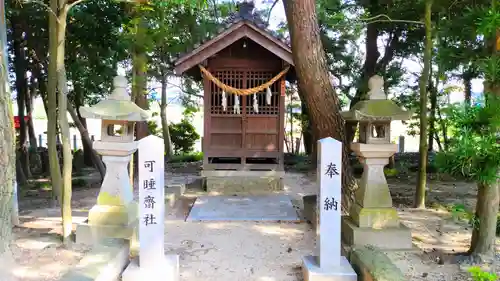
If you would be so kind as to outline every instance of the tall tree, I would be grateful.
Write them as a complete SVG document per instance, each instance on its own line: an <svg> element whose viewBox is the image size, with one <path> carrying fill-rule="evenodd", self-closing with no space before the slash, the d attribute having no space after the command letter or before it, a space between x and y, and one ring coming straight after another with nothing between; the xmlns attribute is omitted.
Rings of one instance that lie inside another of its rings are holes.
<svg viewBox="0 0 500 281"><path fill-rule="evenodd" d="M332 137L344 143L342 159L343 207L347 210L354 201L354 191L357 186L351 171L349 161L349 150L344 128L344 121L340 113L340 102L331 83L327 65L325 52L321 40L316 11L316 4L314 0L285 0L284 4L288 25L290 32L293 54L298 80L299 91L302 95L302 101L306 103L308 111L312 124L313 135L316 140L327 137Z"/></svg>
<svg viewBox="0 0 500 281"><path fill-rule="evenodd" d="M0 148L0 184L0 280L10 281L14 280L11 271L13 267L13 258L10 246L12 239L12 216L13 184L14 180L16 159L15 154L15 138L13 125L12 100L9 84L8 77L7 32L5 13L5 5L4 1L0 1L0 57L1 61L0 74Z"/></svg>
<svg viewBox="0 0 500 281"><path fill-rule="evenodd" d="M467 10L471 18L478 19L474 28L476 34L483 38L483 49L488 55L478 62L478 70L484 77L484 94L487 102L482 106L452 106L448 111L448 118L454 129L454 140L450 142L448 151L438 154L437 161L438 167L448 173L465 177L476 182L478 191L474 215L471 221L473 228L470 248L467 253L476 260L479 258L494 259L496 248L497 213L499 209L500 195L499 191L500 183L500 143L498 135L500 128L500 114L498 110L500 106L500 48L500 32L498 28L500 24L498 1L492 0L487 7L483 6Z"/></svg>
<svg viewBox="0 0 500 281"><path fill-rule="evenodd" d="M479 28L485 36L485 45L486 49L490 55L484 71L485 73L484 90L487 101L487 108L492 106L492 117L487 119L496 137L496 154L500 156L500 150L498 133L500 130L500 114L497 112L500 105L500 13L500 6L497 0L492 0L491 5L482 18L482 23ZM495 254L497 218L500 200L500 169L497 157L496 170L492 172L497 176L488 182L481 182L478 186L478 193L475 214L478 224L473 230L471 240L471 246L468 252L473 255L486 255L490 257ZM491 141L495 141L494 137Z"/></svg>
<svg viewBox="0 0 500 281"><path fill-rule="evenodd" d="M68 97L67 96L69 92L67 82L67 77L65 65L66 30L68 14L72 7L83 1L79 0L71 2L64 0L50 0L49 25L49 84L53 87L49 87L49 94L53 100L57 99L57 103L58 109L57 113L52 111L51 117L59 121L61 135L62 153L63 161L62 178L60 170L56 170L51 167L51 178L61 179L60 184L60 199L63 229L63 241L66 245L71 243L72 223L71 196L72 198L72 161L71 144L67 114ZM49 106L56 107L55 103Z"/></svg>
<svg viewBox="0 0 500 281"><path fill-rule="evenodd" d="M414 207L419 208L425 208L425 194L427 174L428 146L427 133L428 135L428 118L427 114L428 92L428 87L432 55L433 42L432 35L432 8L433 0L425 0L425 40L424 61L424 65L419 83L420 95L420 134L419 155L419 165L418 178L415 196Z"/></svg>
<svg viewBox="0 0 500 281"><path fill-rule="evenodd" d="M12 26L13 48L14 57L13 64L15 71L15 86L17 98L16 97L17 102L19 122L19 137L18 141L19 145L18 151L22 170L25 176L29 178L31 177L28 148L27 122L25 121L26 109L26 99L29 90L27 73L28 67L27 57L25 51L25 37L24 32L26 24L27 26L26 20L21 13L13 13L10 21Z"/></svg>
<svg viewBox="0 0 500 281"><path fill-rule="evenodd" d="M48 34L49 40L49 50L48 48L49 58L47 76L48 76L47 93L47 141L49 161L51 182L53 193L53 197L52 204L55 205L60 199L63 186L59 160L59 155L57 147L58 124L57 107L57 62L58 40L58 5L57 0L51 0L50 5L50 11L48 12L49 30Z"/></svg>

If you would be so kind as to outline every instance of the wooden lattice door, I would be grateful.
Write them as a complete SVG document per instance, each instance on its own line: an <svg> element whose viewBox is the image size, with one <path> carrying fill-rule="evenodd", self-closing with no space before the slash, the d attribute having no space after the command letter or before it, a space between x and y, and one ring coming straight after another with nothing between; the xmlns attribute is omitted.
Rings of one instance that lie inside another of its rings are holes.
<svg viewBox="0 0 500 281"><path fill-rule="evenodd" d="M210 114L208 126L204 136L208 136L208 147L203 148L213 156L218 154L220 159L225 156L241 158L241 164L245 164L246 160L253 158L275 158L279 156L280 104L280 83L279 81L270 86L272 94L269 105L266 99L267 91L265 90L256 94L257 107L254 107L254 95L244 96L238 96L226 93L226 104L224 108L223 97L223 90L210 81ZM237 88L253 88L269 81L276 73L265 71L218 70L211 73L225 84ZM235 110L236 98L239 98L239 110Z"/></svg>
<svg viewBox="0 0 500 281"><path fill-rule="evenodd" d="M224 106L223 100L223 90L210 81L210 110L209 125L206 134L209 134L209 143L206 149L215 155L220 151L222 156L224 151L233 151L236 149L243 150L243 138L244 134L243 127L243 117L242 112L243 106L243 98L230 94L225 93L226 101ZM237 88L244 88L244 71L222 70L213 72L213 75L225 84ZM236 98L239 98L239 112L235 110Z"/></svg>
<svg viewBox="0 0 500 281"><path fill-rule="evenodd" d="M265 89L261 92L257 93L255 97L251 95L245 97L245 110L244 114L245 140L245 148L248 152L249 156L255 155L261 158L273 158L277 157L279 146L279 120L280 83L276 82L269 87L272 93L268 104L267 95L267 90ZM256 87L265 83L271 79L276 73L261 71L247 71L245 80L248 88ZM255 102L258 106L255 107Z"/></svg>

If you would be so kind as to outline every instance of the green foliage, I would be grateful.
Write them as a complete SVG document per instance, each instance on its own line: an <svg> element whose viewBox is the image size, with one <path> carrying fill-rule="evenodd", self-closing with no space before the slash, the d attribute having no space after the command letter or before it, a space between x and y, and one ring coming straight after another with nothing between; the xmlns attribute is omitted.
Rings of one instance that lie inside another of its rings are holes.
<svg viewBox="0 0 500 281"><path fill-rule="evenodd" d="M499 99L491 97L485 107L470 107L457 105L451 108L449 112L448 120L453 124L455 137L451 140L447 151L441 152L436 156L436 162L441 171L456 176L462 176L468 179L478 182L488 184L495 182L498 178L497 174L500 167L500 146L497 135L500 128L500 114L498 114L498 109L500 105Z"/></svg>
<svg viewBox="0 0 500 281"><path fill-rule="evenodd" d="M493 9L494 7L489 6L486 8L481 9L481 8L477 9L478 14L482 16L476 20L476 25L478 30L481 34L489 36L489 35L494 34L495 34L497 30L500 25L500 10L497 10Z"/></svg>
<svg viewBox="0 0 500 281"><path fill-rule="evenodd" d="M400 172L396 169L393 169L385 168L384 171L385 176L390 178L391 177L396 177L399 173Z"/></svg>
<svg viewBox="0 0 500 281"><path fill-rule="evenodd" d="M148 129L149 133L156 136L163 137L162 132L160 128L158 128L158 126L157 122L150 120L151 121L147 121Z"/></svg>
<svg viewBox="0 0 500 281"><path fill-rule="evenodd" d="M128 55L128 47L121 38L120 28L130 20L126 15L124 5L116 2L104 0L88 0L71 9L68 19L67 43L66 52L66 67L68 74L68 79L72 85L69 98L77 108L85 104L93 105L109 94L112 89L112 83L118 63L126 59Z"/></svg>
<svg viewBox="0 0 500 281"><path fill-rule="evenodd" d="M471 275L474 281L494 281L498 280L498 276L495 273L491 272L484 271L478 266L473 266L469 268L468 271Z"/></svg>
<svg viewBox="0 0 500 281"><path fill-rule="evenodd" d="M177 163L196 162L201 161L203 158L203 153L201 152L197 152L195 153L181 154L172 156L168 161L170 163Z"/></svg>
<svg viewBox="0 0 500 281"><path fill-rule="evenodd" d="M475 214L467 209L464 204L455 204L451 206L450 210L449 210L451 214L453 219L457 221L466 221L472 228L476 229L479 225L479 220L475 215Z"/></svg>
<svg viewBox="0 0 500 281"><path fill-rule="evenodd" d="M195 143L200 137L195 128L188 120L184 118L180 122L175 124L173 123L169 125L169 128L172 142L174 149L175 154L187 154L193 151L193 147Z"/></svg>

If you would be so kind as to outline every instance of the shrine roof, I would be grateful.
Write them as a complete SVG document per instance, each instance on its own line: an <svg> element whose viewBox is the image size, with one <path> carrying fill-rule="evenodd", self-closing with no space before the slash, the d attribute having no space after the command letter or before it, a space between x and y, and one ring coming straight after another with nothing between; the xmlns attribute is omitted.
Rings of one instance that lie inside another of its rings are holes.
<svg viewBox="0 0 500 281"><path fill-rule="evenodd" d="M267 23L262 20L261 16L257 13L252 12L254 8L253 2L243 2L238 5L239 11L231 14L222 24L215 35L208 37L197 43L189 50L179 55L174 61L176 75L182 74L231 45L241 38L246 37L260 45L292 66L294 65L290 43L281 35L274 31L267 28Z"/></svg>

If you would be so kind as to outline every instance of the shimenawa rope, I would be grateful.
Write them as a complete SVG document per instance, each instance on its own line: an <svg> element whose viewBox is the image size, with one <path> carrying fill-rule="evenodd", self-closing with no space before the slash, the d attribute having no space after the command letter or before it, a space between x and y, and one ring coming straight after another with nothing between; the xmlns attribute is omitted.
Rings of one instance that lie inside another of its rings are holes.
<svg viewBox="0 0 500 281"><path fill-rule="evenodd" d="M251 95L260 92L269 87L282 77L282 76L286 74L290 68L290 66L288 66L274 77L267 82L257 87L246 89L240 89L229 86L225 84L215 77L206 69L202 65L198 65L203 74L210 80L225 92L227 93L239 95L244 96Z"/></svg>

